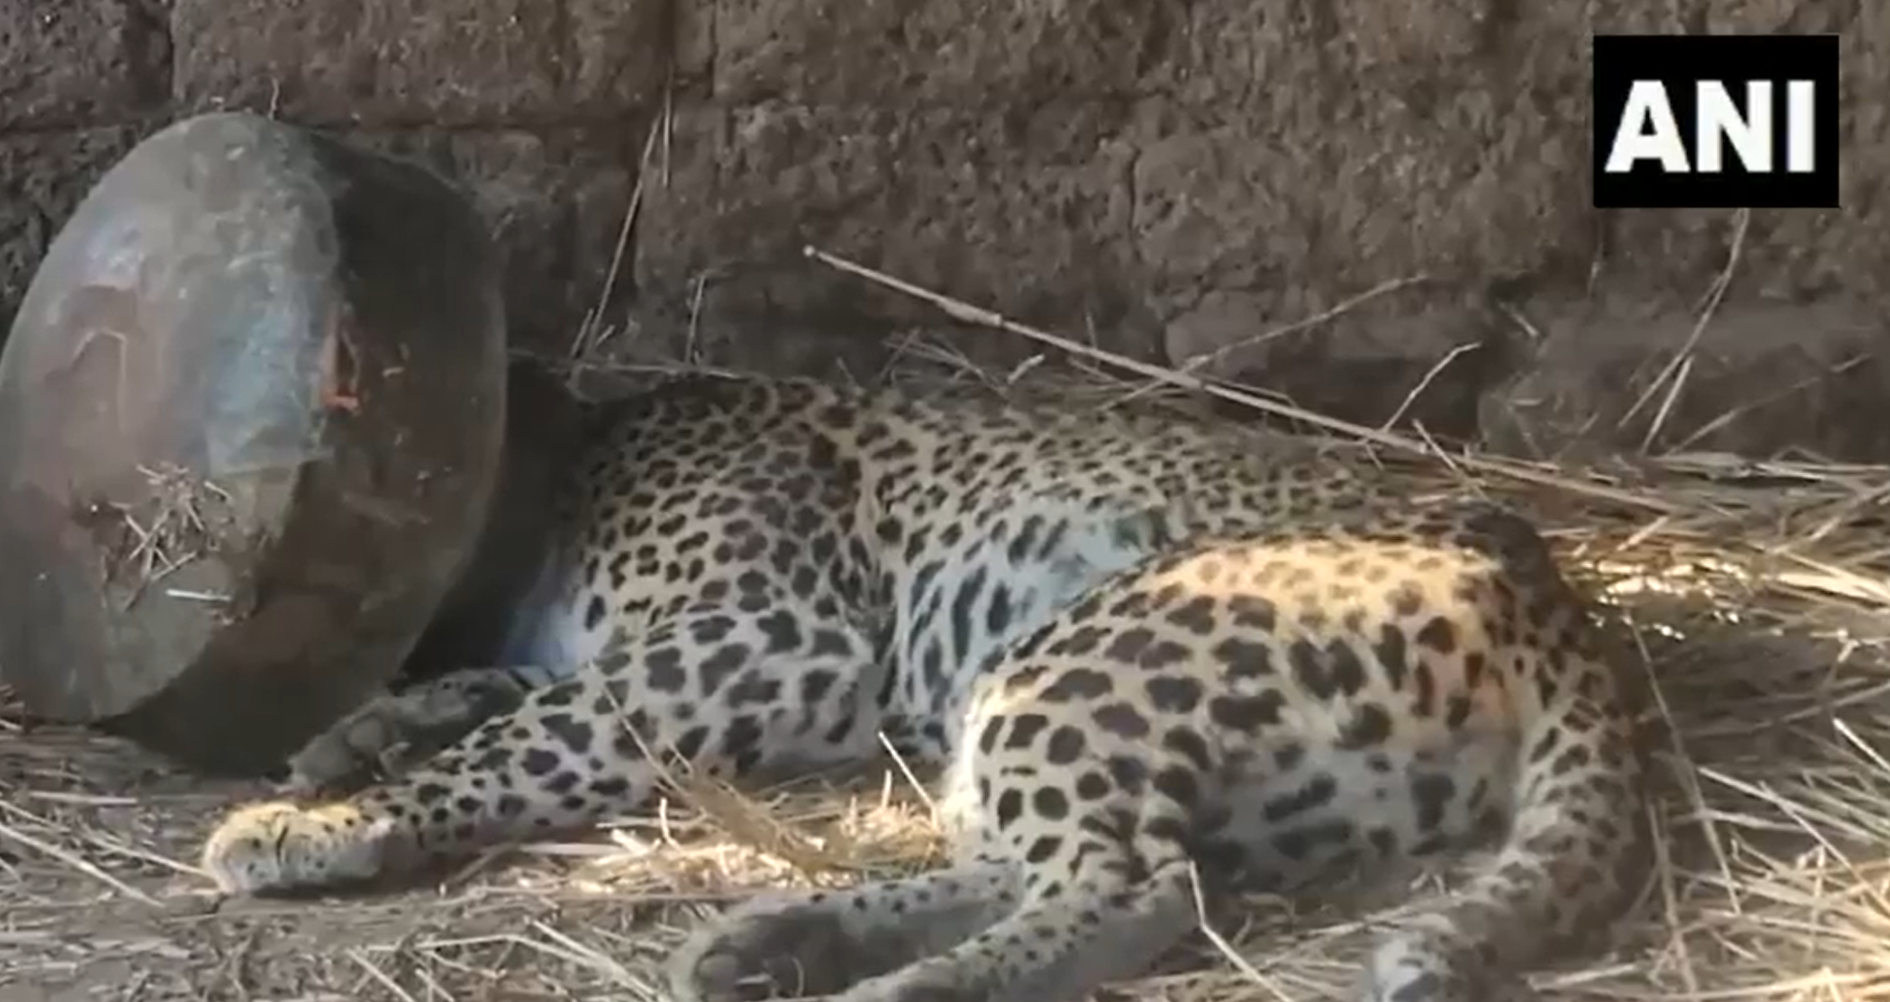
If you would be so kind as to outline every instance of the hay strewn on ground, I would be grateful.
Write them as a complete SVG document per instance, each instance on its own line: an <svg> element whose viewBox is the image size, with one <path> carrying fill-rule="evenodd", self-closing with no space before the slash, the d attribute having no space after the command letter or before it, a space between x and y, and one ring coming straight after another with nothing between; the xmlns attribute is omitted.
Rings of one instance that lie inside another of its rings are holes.
<svg viewBox="0 0 1890 1002"><path fill-rule="evenodd" d="M1538 977L1545 999L1865 999L1890 996L1890 525L1890 469L1680 455L1583 473L1434 451L1420 442L1327 421L1336 461L1377 462L1421 491L1472 490L1506 498L1538 516L1570 564L1618 613L1627 666L1650 682L1658 744L1656 823L1666 836L1658 875L1616 951ZM708 906L781 881L836 881L921 867L937 848L921 790L894 762L847 783L830 777L742 797L725 791L583 838L525 847L501 860L481 859L435 888L352 900L216 903L188 862L215 812L232 797L261 792L174 775L127 746L71 730L0 728L0 999L660 999L655 964ZM1178 1002L1341 999L1372 926L1399 907L1396 894L1363 911L1254 900L1245 927L1221 929L1173 972L1122 987L1121 995ZM1081 376L982 372L920 341L912 368L986 388L1053 387L1093 406L1198 404L1098 367Z"/></svg>

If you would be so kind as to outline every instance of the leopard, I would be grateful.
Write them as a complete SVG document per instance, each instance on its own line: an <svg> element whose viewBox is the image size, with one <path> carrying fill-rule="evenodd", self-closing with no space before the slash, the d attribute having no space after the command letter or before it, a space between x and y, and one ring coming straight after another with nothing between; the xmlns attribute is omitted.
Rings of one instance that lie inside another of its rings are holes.
<svg viewBox="0 0 1890 1002"><path fill-rule="evenodd" d="M1231 902L1248 890L1294 895L1375 867L1440 857L1472 859L1458 887L1383 936L1361 971L1358 998L1372 1002L1486 1002L1619 921L1648 869L1643 762L1627 687L1600 645L1591 611L1530 519L1461 491L1423 496L1309 441L1110 404L1014 400L961 388L856 387L785 377L696 373L588 407L581 451L554 505L557 531L508 616L500 667L469 668L370 700L298 753L290 795L236 806L208 834L200 863L226 895L315 891L394 878L481 847L579 828L654 804L676 766L734 781L874 760L886 749L944 770L940 812L953 851L943 868L844 888L762 893L701 926L668 962L675 1002L736 1002L785 994L857 1002L1070 1002L1145 971L1199 928L1198 901Z"/></svg>

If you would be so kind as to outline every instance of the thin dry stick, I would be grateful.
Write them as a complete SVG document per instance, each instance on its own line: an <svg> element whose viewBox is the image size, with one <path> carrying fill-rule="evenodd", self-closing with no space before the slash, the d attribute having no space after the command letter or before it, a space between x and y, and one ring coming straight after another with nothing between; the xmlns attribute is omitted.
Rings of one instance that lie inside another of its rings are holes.
<svg viewBox="0 0 1890 1002"><path fill-rule="evenodd" d="M56 860L87 876L92 878L141 903L157 907L160 903L155 899L68 850L28 834L4 822L0 822L0 837L9 838Z"/></svg>
<svg viewBox="0 0 1890 1002"><path fill-rule="evenodd" d="M1399 407L1380 425L1379 430L1388 431L1400 421L1421 395L1444 370L1465 353L1476 349L1479 345L1472 342L1457 345L1435 364L1431 366L1404 398Z"/></svg>
<svg viewBox="0 0 1890 1002"><path fill-rule="evenodd" d="M883 731L877 734L879 742L892 759L906 781L924 805L935 824L941 819L939 808L930 794L919 780L907 762Z"/></svg>
<svg viewBox="0 0 1890 1002"><path fill-rule="evenodd" d="M367 977L378 984L402 1002L419 1002L415 997L365 955L358 947L347 950L346 955L361 969Z"/></svg>
<svg viewBox="0 0 1890 1002"><path fill-rule="evenodd" d="M1229 343L1191 357L1174 371L1184 375L1191 375L1232 353L1331 322L1374 299L1402 289L1430 281L1429 275L1418 274L1389 280L1348 298L1325 310ZM1120 404L1141 398L1164 380L1152 379L1124 394L1115 404ZM1043 357L1036 356L1025 365L1033 365Z"/></svg>
<svg viewBox="0 0 1890 1002"><path fill-rule="evenodd" d="M1430 281L1430 275L1418 274L1389 280L1348 298L1327 309L1284 325L1277 326L1254 336L1243 338L1188 359L1178 371L1192 373L1234 352L1333 321L1374 299L1402 289Z"/></svg>
<svg viewBox="0 0 1890 1002"><path fill-rule="evenodd" d="M540 920L530 922L531 929L556 949L545 951L565 957L569 962L580 964L607 977L620 986L634 988L646 987L642 980L621 963L610 956L587 946ZM528 940L525 945L536 947L541 945Z"/></svg>
<svg viewBox="0 0 1890 1002"><path fill-rule="evenodd" d="M646 133L645 142L639 158L638 173L620 225L620 229L604 281L595 304L581 322L570 353L573 360L581 361L583 356L596 348L597 332L620 275L629 240L643 200L649 167L658 138L663 134L668 105L664 114Z"/></svg>
<svg viewBox="0 0 1890 1002"><path fill-rule="evenodd" d="M1737 405L1705 423L1668 451L1665 457L1676 457L1697 446L1702 440L1747 414L1847 372L1873 359L1872 354L1859 354L1833 366L1826 372L1799 380L1779 390L1754 400Z"/></svg>
<svg viewBox="0 0 1890 1002"><path fill-rule="evenodd" d="M1710 288L1706 301L1686 341L1617 423L1617 428L1625 427L1677 371L1684 362L1691 359L1709 324L1731 283L1732 275L1740 259L1751 217L1750 209L1742 208L1737 211L1734 237L1728 255L1728 260Z"/></svg>
<svg viewBox="0 0 1890 1002"><path fill-rule="evenodd" d="M1697 994L1701 988L1687 939L1687 930L1681 925L1681 913L1673 865L1669 848L1657 822L1651 803L1644 812L1653 845L1656 879L1666 915L1669 942L1678 960L1678 968L1688 993Z"/></svg>
<svg viewBox="0 0 1890 1002"><path fill-rule="evenodd" d="M1677 371L1669 389L1641 441L1640 450L1643 454L1652 451L1653 445L1672 414L1693 370L1694 360L1693 355L1688 355Z"/></svg>
<svg viewBox="0 0 1890 1002"><path fill-rule="evenodd" d="M807 875L848 869L845 863L824 846L816 845L794 823L773 818L764 808L754 807L747 797L713 777L700 775L689 761L679 756L657 754L640 732L628 724L628 713L614 695L609 696L615 705L619 729L637 745L644 760L652 766L659 782L740 840L785 861Z"/></svg>
<svg viewBox="0 0 1890 1002"><path fill-rule="evenodd" d="M1198 869L1192 862L1189 867L1190 888L1199 928L1215 949L1227 962L1249 980L1283 1002L1293 1002L1292 998L1281 991L1271 978L1267 977L1255 966L1222 934L1212 925L1200 881Z"/></svg>
<svg viewBox="0 0 1890 1002"><path fill-rule="evenodd" d="M1412 455L1435 458L1433 449L1404 435L1378 430L1266 399L1261 396L1136 360L1013 321L1001 315L931 291L808 245L803 253L830 266L935 305L955 319L1024 336L1072 353L1192 390L1203 392L1273 415L1287 417ZM1466 469L1557 488L1621 504L1662 512L1679 513L1679 508L1665 499L1557 476L1489 457L1465 456L1458 460Z"/></svg>

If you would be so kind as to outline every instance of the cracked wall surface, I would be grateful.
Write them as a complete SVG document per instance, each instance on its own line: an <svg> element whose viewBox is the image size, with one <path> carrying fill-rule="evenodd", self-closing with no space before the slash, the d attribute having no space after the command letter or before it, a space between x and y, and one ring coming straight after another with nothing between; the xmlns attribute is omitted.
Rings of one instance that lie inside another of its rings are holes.
<svg viewBox="0 0 1890 1002"><path fill-rule="evenodd" d="M178 116L219 106L266 110L425 161L469 186L505 246L515 339L525 347L558 351L605 286L649 131L657 127L636 231L604 314L632 356L673 359L687 349L724 365L820 372L884 361L887 328L939 325L936 310L804 259L810 244L931 288L1140 358L1177 363L1218 351L1212 368L1361 422L1398 420L1535 454L1587 445L1770 452L1794 446L1849 459L1890 459L1890 363L1883 358L1890 285L1890 8L1873 0L1284 0L699 0L16 0L0 7L0 325L9 318L41 250L93 179L144 134ZM1598 212L1588 205L1587 38L1595 31L1833 31L1843 39L1842 210ZM1635 405L1683 346L1692 353L1688 384L1662 409ZM1737 262L1712 322L1695 338L1693 312L1731 257ZM1004 339L951 333L977 357L1028 352ZM1349 299L1390 282L1396 289L1344 310Z"/></svg>

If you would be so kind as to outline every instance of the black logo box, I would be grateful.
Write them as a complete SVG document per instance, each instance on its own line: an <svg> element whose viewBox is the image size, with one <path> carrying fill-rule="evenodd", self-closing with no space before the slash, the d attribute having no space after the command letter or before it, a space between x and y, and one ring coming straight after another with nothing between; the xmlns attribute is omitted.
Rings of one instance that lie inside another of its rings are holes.
<svg viewBox="0 0 1890 1002"><path fill-rule="evenodd" d="M1840 46L1838 35L1819 35L1595 35L1592 50L1592 182L1595 208L1839 208L1838 103ZM1691 161L1697 153L1692 138L1696 81L1719 80L1743 109L1746 80L1774 81L1775 172L1752 174L1729 148L1723 152L1721 173L1665 173L1658 164L1642 159L1628 173L1609 175L1603 170L1634 82L1654 79L1663 83ZM1784 83L1793 80L1810 80L1815 85L1814 172L1795 174L1782 170L1786 122Z"/></svg>

